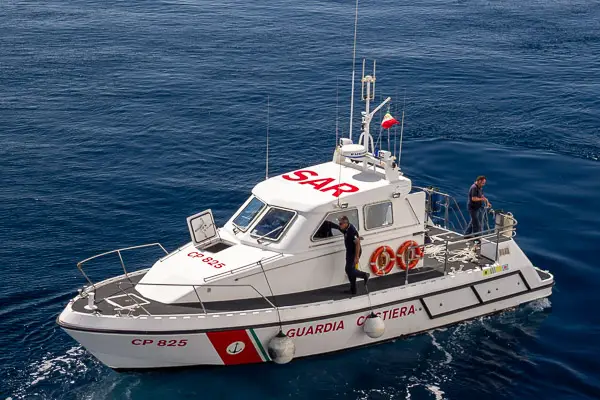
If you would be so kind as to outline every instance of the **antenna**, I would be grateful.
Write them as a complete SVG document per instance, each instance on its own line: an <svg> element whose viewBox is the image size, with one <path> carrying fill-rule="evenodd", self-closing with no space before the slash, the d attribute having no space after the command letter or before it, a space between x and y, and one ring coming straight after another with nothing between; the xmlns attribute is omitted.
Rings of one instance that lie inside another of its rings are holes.
<svg viewBox="0 0 600 400"><path fill-rule="evenodd" d="M361 99L364 101L366 99L365 94L365 82L363 78L365 77L365 66L366 60L367 59L363 58L362 68L361 83Z"/></svg>
<svg viewBox="0 0 600 400"><path fill-rule="evenodd" d="M395 158L397 154L397 148L398 150L397 143L397 124L395 124L394 127L394 150L393 154ZM395 110L394 114L397 115L398 108L398 104L396 103L394 104ZM396 86L396 98L398 98L398 90Z"/></svg>
<svg viewBox="0 0 600 400"><path fill-rule="evenodd" d="M387 129L387 150L391 152L392 148L391 150L390 132L390 129ZM387 111L389 114L390 110L390 104L388 104Z"/></svg>
<svg viewBox="0 0 600 400"><path fill-rule="evenodd" d="M406 91L405 90L404 98L402 115L401 126L400 143L399 147L398 162L398 168L400 168L400 163L402 151L403 133L403 125L404 121L405 107Z"/></svg>
<svg viewBox="0 0 600 400"><path fill-rule="evenodd" d="M372 77L373 75L372 93L373 97L372 98L373 101L375 98L375 91L376 73L376 61L374 58L373 63L373 72Z"/></svg>
<svg viewBox="0 0 600 400"><path fill-rule="evenodd" d="M356 49L357 33L358 11L358 0L356 0L355 13L354 36L353 50L352 69L352 75L351 98L350 112L349 133L349 138L352 139L352 128L354 97L355 67Z"/></svg>
<svg viewBox="0 0 600 400"><path fill-rule="evenodd" d="M336 122L335 126L336 138L335 146L337 147L338 145L339 137L339 133L338 129L339 125L339 79L340 78L336 77Z"/></svg>
<svg viewBox="0 0 600 400"><path fill-rule="evenodd" d="M335 153L337 161L339 165L338 185L341 181L342 161L341 147L342 148L341 144L340 142L339 153L337 148L338 144L338 115L339 101L337 81L336 79L336 151ZM337 206L340 207L340 202L339 195L337 201Z"/></svg>
<svg viewBox="0 0 600 400"><path fill-rule="evenodd" d="M269 179L268 178L269 168L269 137L270 115L270 97L268 94L267 101L267 121L266 142L266 165L265 180Z"/></svg>

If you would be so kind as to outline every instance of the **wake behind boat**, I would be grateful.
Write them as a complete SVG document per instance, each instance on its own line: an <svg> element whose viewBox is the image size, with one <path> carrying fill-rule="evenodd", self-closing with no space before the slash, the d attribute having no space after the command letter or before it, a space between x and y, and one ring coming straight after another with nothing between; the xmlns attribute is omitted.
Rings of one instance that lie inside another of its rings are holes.
<svg viewBox="0 0 600 400"><path fill-rule="evenodd" d="M286 363L292 359L371 345L486 315L551 295L554 279L551 273L535 268L514 240L517 222L511 213L495 212L494 224L479 235L479 246L460 233L465 222L454 198L431 188L417 188L401 171L390 149L377 151L369 129L372 118L392 99L388 98L371 112L369 103L374 97L375 74L363 75L363 98L366 104L358 143L349 138L341 138L329 162L298 169L257 183L248 199L222 227L216 227L210 209L187 218L192 241L171 253L157 243L115 250L81 261L78 266L88 283L61 313L56 322L105 365L117 369L128 369L269 362ZM346 253L342 235L333 224L345 215L360 233L362 250L360 268L371 276L366 286L359 282L357 295L346 293L349 283L343 268ZM116 254L123 274L94 284L84 270L89 260ZM147 247L156 247L165 253L149 268L129 273L122 254Z"/></svg>

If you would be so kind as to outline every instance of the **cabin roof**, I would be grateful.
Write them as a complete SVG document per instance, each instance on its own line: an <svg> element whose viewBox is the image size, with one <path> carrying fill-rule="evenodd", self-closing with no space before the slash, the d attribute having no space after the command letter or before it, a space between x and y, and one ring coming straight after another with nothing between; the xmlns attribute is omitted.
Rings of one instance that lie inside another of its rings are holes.
<svg viewBox="0 0 600 400"><path fill-rule="evenodd" d="M358 169L332 162L325 163L303 168L270 178L256 185L251 193L269 204L304 212L315 211L320 208L337 204L338 199L351 205L368 202L374 202L388 198L388 194L395 191L406 194L410 191L411 181L401 175L398 181L391 183L386 179L382 169L374 172L372 166L367 170ZM371 201L365 201L368 197ZM368 193L369 197L364 196Z"/></svg>

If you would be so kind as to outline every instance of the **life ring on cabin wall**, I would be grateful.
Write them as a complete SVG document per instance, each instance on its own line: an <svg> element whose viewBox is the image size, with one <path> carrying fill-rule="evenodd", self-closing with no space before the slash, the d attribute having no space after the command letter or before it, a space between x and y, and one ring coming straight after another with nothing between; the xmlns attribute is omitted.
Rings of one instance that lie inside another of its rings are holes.
<svg viewBox="0 0 600 400"><path fill-rule="evenodd" d="M394 252L392 248L388 246L381 246L374 251L370 258L370 264L372 272L377 275L380 276L388 274L393 268L395 264Z"/></svg>
<svg viewBox="0 0 600 400"><path fill-rule="evenodd" d="M398 249L396 256L396 262L402 270L407 270L407 264L405 261L405 253L410 252L413 254L407 254L408 258L408 268L409 270L415 267L423 256L423 250L417 242L410 240L403 243Z"/></svg>

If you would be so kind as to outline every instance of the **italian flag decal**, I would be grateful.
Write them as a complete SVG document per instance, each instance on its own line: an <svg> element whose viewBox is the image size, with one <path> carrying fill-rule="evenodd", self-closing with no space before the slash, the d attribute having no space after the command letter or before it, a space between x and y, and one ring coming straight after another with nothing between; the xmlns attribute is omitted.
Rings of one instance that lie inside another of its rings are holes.
<svg viewBox="0 0 600 400"><path fill-rule="evenodd" d="M211 343L219 355L225 365L256 363L271 361L253 329L247 330L238 330L207 332L206 334Z"/></svg>

